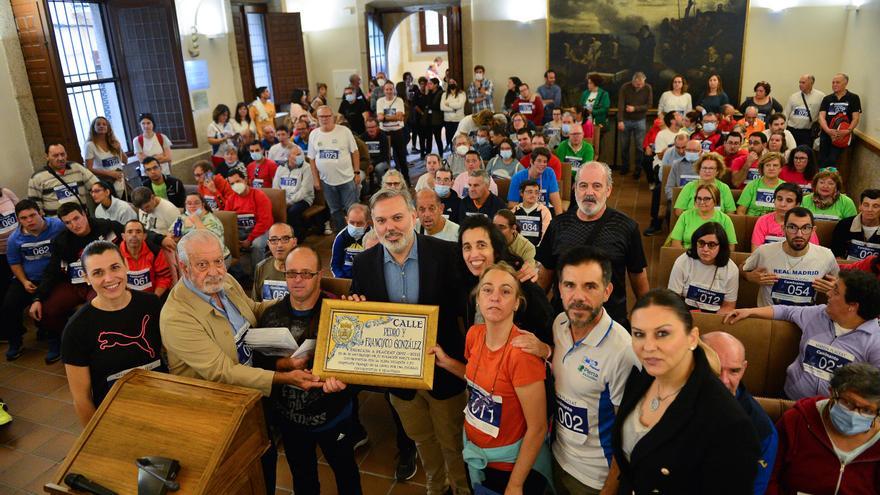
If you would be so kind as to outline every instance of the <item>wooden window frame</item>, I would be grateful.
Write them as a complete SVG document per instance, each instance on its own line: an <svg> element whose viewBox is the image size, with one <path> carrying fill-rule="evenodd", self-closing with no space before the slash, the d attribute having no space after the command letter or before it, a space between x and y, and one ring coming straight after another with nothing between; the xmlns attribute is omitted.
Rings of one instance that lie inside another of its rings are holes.
<svg viewBox="0 0 880 495"><path fill-rule="evenodd" d="M442 40L444 36L443 29L443 21L447 16L446 12L434 11L437 13L439 20L439 33L438 33L441 43L437 44L428 44L427 41L425 14L425 10L419 10L419 26L420 46L421 52L443 52L448 51L449 44L448 35L448 18L447 21L447 33L445 43Z"/></svg>

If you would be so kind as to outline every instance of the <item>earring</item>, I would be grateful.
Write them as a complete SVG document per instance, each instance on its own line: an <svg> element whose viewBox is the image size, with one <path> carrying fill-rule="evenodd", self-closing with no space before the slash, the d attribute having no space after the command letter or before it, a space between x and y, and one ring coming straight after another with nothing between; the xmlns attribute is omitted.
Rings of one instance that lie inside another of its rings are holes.
<svg viewBox="0 0 880 495"><path fill-rule="evenodd" d="M690 347L689 350L691 351L695 351L696 347L695 345L694 347Z"/></svg>

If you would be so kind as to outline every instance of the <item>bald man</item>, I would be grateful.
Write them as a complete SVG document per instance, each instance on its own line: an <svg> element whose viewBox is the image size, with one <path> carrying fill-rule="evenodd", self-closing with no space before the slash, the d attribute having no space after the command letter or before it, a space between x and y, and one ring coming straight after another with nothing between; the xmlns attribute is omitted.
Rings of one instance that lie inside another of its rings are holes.
<svg viewBox="0 0 880 495"><path fill-rule="evenodd" d="M459 225L447 219L443 215L444 207L442 201L433 189L424 189L416 193L416 204L418 219L416 223L416 231L421 234L430 236L452 242L458 242Z"/></svg>
<svg viewBox="0 0 880 495"><path fill-rule="evenodd" d="M702 340L717 353L721 364L721 371L720 380L729 389L751 420L760 439L762 448L762 454L759 460L759 471L755 481L754 494L761 494L765 492L772 472L778 446L778 434L772 422L763 409L754 399L741 382L748 364L745 358L745 349L742 343L735 337L727 332L716 331L702 335Z"/></svg>

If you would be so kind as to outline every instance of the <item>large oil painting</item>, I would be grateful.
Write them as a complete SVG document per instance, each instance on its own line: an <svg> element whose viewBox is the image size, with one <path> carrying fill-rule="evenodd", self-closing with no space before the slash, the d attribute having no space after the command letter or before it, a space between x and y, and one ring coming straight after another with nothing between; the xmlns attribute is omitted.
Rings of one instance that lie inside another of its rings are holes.
<svg viewBox="0 0 880 495"><path fill-rule="evenodd" d="M617 89L637 71L645 72L654 89L655 105L663 91L667 90L674 74L684 74L689 84L689 91L696 103L704 91L708 77L713 73L720 74L725 91L734 103L741 99L739 91L748 0L548 0L549 65L557 71L557 77L564 91L564 102L575 105L586 86L586 76L591 73L601 74L605 80L603 87L611 93L611 106L616 107Z"/></svg>

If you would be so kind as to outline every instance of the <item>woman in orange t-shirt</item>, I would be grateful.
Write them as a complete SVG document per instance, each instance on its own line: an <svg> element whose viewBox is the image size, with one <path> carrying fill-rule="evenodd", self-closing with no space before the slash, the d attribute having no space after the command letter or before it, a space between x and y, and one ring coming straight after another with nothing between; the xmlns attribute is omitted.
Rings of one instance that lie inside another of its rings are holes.
<svg viewBox="0 0 880 495"><path fill-rule="evenodd" d="M541 359L511 345L511 340L521 332L513 323L514 312L525 300L515 272L508 264L500 263L486 268L476 288L476 295L485 323L473 325L467 333L465 352L466 364L449 357L439 346L432 349L439 366L467 380L468 404L466 408L464 430L466 435L464 457L468 464L473 484L500 494L543 493L546 485L543 466L549 463L549 453L544 444L547 429L544 381L545 367Z"/></svg>

